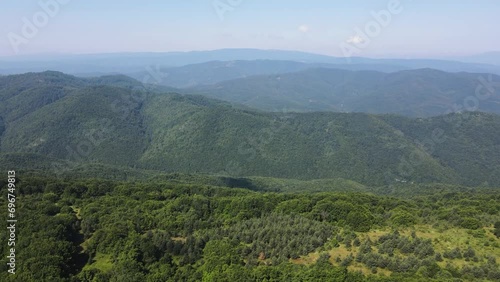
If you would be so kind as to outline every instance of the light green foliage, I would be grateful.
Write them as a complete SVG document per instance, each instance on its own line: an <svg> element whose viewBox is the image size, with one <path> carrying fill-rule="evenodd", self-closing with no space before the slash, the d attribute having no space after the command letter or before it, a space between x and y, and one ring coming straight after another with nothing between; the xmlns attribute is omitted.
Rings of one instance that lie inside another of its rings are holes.
<svg viewBox="0 0 500 282"><path fill-rule="evenodd" d="M378 235L375 240L366 239L375 228L401 228L395 216L412 214L415 221L432 223L436 226L454 224L454 228L461 228L462 221L449 222L438 215L440 210L456 210L457 214L470 216L487 229L500 220L497 213L491 214L491 209L499 210L499 204L483 208L484 203L500 202L498 191L478 190L474 192L442 192L405 199L350 192L342 192L285 194L197 184L180 184L177 180L122 182L106 180L70 179L66 180L36 177L20 177L18 192L20 219L31 224L20 225L19 234L19 278L23 281L159 281L244 281L253 280L304 281L374 279L380 281L401 281L401 277L439 280L443 277L488 279L493 280L499 275L497 257L498 239L488 232L470 231L475 245L447 250L445 238L427 239L415 234L405 235L395 232ZM339 248L347 248L355 253L341 259L337 266L331 265ZM359 274L349 268L361 265L369 269L369 273ZM317 253L321 256L306 265L301 264L308 256ZM377 274L383 270L394 273L388 280ZM2 271L0 279L8 281L7 271ZM469 236L465 229L458 229L464 237ZM6 245L0 245L0 251L5 252ZM0 210L0 216L5 216L5 210ZM0 199L0 204L5 205L5 199ZM1 182L2 190L7 183ZM321 216L323 210L328 216ZM389 221L379 220L391 217Z"/></svg>

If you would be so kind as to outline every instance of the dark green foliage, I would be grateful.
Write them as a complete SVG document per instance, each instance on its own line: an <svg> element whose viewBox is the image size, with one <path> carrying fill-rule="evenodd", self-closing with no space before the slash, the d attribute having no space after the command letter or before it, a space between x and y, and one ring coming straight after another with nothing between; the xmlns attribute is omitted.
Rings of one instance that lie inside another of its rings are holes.
<svg viewBox="0 0 500 282"><path fill-rule="evenodd" d="M224 266L237 265L243 265L243 262L240 257L239 254L238 246L234 244L231 240L225 239L220 240L211 240L207 243L203 249L203 262L202 271L209 273L206 275L211 275L211 273L216 272L221 272Z"/></svg>
<svg viewBox="0 0 500 282"><path fill-rule="evenodd" d="M500 222L496 222L494 225L494 229L493 232L497 238L500 238Z"/></svg>
<svg viewBox="0 0 500 282"><path fill-rule="evenodd" d="M461 226L461 227L469 229L477 229L481 227L481 223L478 219L467 217L465 218L463 218L460 224Z"/></svg>
<svg viewBox="0 0 500 282"><path fill-rule="evenodd" d="M365 232L370 230L371 228L373 217L369 211L360 210L356 210L349 213L346 220L346 224L347 224L353 228L353 230L361 232Z"/></svg>
<svg viewBox="0 0 500 282"><path fill-rule="evenodd" d="M306 255L325 244L327 240L335 235L335 228L328 224L321 223L298 216L290 215L283 215L271 214L271 215L259 218L254 218L250 220L241 222L225 230L221 230L219 234L230 239L242 241L246 245L244 252L246 253L249 260L258 258L271 260L280 263L286 261L291 258L297 258L303 255Z"/></svg>
<svg viewBox="0 0 500 282"><path fill-rule="evenodd" d="M454 249L444 252L443 256L444 258L453 259L458 259L462 258L462 253L459 248L454 248Z"/></svg>
<svg viewBox="0 0 500 282"><path fill-rule="evenodd" d="M430 240L424 240L417 237L411 238L400 236L398 232L381 236L377 243L378 243L377 247L380 254L385 254L389 257L393 258L395 251L399 251L401 253L414 256L421 260L427 259L432 257L435 254L432 244ZM389 266L390 262L386 256L386 260L381 262L382 264L377 266L384 268ZM365 261L362 258L361 261ZM397 266L393 266L394 269ZM381 259L377 260L380 261Z"/></svg>
<svg viewBox="0 0 500 282"><path fill-rule="evenodd" d="M256 76L221 82L213 85L194 87L185 92L192 93L197 93L267 111L324 111L349 112L389 113L415 117L425 117L441 115L453 111L453 105L464 105L464 100L470 99L481 82L478 78L482 75L466 73L449 73L431 69L423 69L386 73L370 71L351 71L335 69L311 69L292 73ZM489 96L488 103L481 103L480 110L499 113L498 97ZM498 76L493 76L493 81L498 81ZM483 75L484 80L488 75Z"/></svg>
<svg viewBox="0 0 500 282"><path fill-rule="evenodd" d="M418 221L441 221L433 215L444 209L452 209L463 215L498 218L489 214L485 203L500 201L498 193L445 192L406 200L360 193L304 193L296 194L260 193L242 189L178 183L176 179L160 181L118 182L107 180L73 179L57 179L45 177L19 177L18 182L19 220L28 223L20 226L18 241L20 263L17 278L21 281L175 281L263 281L267 279L279 281L328 281L332 280L361 281L365 280L384 281L382 277L362 275L348 272L344 267L360 262L374 273L386 268L394 273L388 281L405 281L400 278L418 277L438 280L451 276L470 280L481 279L496 280L499 274L495 256L481 258L478 249L451 249L441 256L435 252L430 240L419 238L416 233L405 237L397 231L383 235L375 242L365 239L349 229L356 227L358 214L369 213L373 217L371 222L379 227L395 226L389 221L376 220L404 210L415 215ZM356 256L350 255L336 261L341 267L331 266L328 252L339 243L351 248L359 248ZM294 265L290 261L313 252L321 253L316 263L309 266ZM435 262L444 259L464 259L468 264L458 270L450 267L442 269ZM320 207L332 213L332 217L317 218ZM9 281L6 270L3 265L0 281ZM6 253L6 244L1 244L0 251ZM0 216L5 217L6 209L1 209ZM5 233L0 233L0 240L5 241ZM0 198L0 205L5 205L5 198ZM431 210L425 215L421 212L426 209ZM335 215L348 215L344 219ZM297 209L293 211L291 206L296 205ZM482 225L490 226L494 221Z"/></svg>
<svg viewBox="0 0 500 282"><path fill-rule="evenodd" d="M463 253L463 257L467 260L474 260L472 259L476 258L476 252L470 247Z"/></svg>
<svg viewBox="0 0 500 282"><path fill-rule="evenodd" d="M121 77L105 77L97 79L81 79L53 72L1 77L0 112L5 130L0 136L2 154L11 153L7 159L14 162L6 164L40 169L42 165L62 175L69 170L79 171L78 166L95 167L102 164L123 167L187 173L212 173L234 176L232 185L252 188L251 183L247 183L239 176L257 176L308 179L332 178L340 184L362 190L364 185L382 186L387 184L405 186L411 183L441 183L491 186L500 185L500 156L495 144L499 144L500 120L499 116L477 113L451 114L446 116L427 119L412 119L394 116L378 116L366 114L317 113L299 114L260 113L234 108L226 103L202 97L174 94L162 94L142 88L138 82ZM51 159L40 164L28 160L33 157ZM277 183L268 185L281 188L287 186ZM19 158L19 153L31 155ZM94 174L103 174L95 169Z"/></svg>
<svg viewBox="0 0 500 282"><path fill-rule="evenodd" d="M3 119L0 115L0 138L1 136L5 130L5 124Z"/></svg>
<svg viewBox="0 0 500 282"><path fill-rule="evenodd" d="M494 115L487 115L479 113L466 112L464 113L458 113L434 118L413 120L401 117L391 116L386 116L383 119L402 132L408 137L419 141L421 145L426 151L443 164L457 172L457 176L463 185L487 185L497 186L496 181L499 176L497 164L491 166L492 171L484 168L484 164L491 160L500 158L500 150L495 150L496 146L500 141L500 135L495 133L500 129L500 124ZM478 158L474 157L471 154L482 157Z"/></svg>
<svg viewBox="0 0 500 282"><path fill-rule="evenodd" d="M391 220L395 225L400 226L411 226L415 224L416 222L416 216L410 212L405 210L398 210L394 211L391 217Z"/></svg>

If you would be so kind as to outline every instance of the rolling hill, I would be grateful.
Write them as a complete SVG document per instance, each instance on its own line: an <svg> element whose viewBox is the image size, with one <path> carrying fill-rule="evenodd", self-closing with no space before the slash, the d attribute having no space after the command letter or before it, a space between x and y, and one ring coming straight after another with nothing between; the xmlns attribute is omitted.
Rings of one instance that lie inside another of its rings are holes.
<svg viewBox="0 0 500 282"><path fill-rule="evenodd" d="M495 75L464 73L449 73L431 69L410 70L391 73L386 73L371 71L354 71L320 68L285 74L255 76L217 83L212 85L194 87L182 91L186 93L194 93L243 105L257 109L268 111L325 111L344 112L389 113L398 114L413 117L427 117L440 115L478 106L478 110L487 112L500 113L500 100L498 95L494 95L500 88L496 82L500 81L500 77ZM484 86L482 81L492 81L494 84ZM490 95L486 91L486 87L494 87ZM478 86L481 91L477 94Z"/></svg>
<svg viewBox="0 0 500 282"><path fill-rule="evenodd" d="M288 73L307 70L321 67L326 68L352 70L369 70L385 72L394 72L409 69L402 66L386 64L356 64L338 63L334 64L322 63L310 63L291 61L265 60L235 60L233 61L214 61L177 67L158 68L153 70L159 75L158 83L165 86L180 88L187 88L197 86L210 85L225 81L259 75L267 75ZM143 76L148 75L149 71L127 74L132 77L140 80Z"/></svg>
<svg viewBox="0 0 500 282"><path fill-rule="evenodd" d="M499 146L500 116L480 113L453 114L429 119L415 119L386 115L334 113L265 113L235 108L228 103L198 96L150 92L138 92L131 87L138 83L121 77L101 79L81 79L55 72L0 77L2 85L0 115L4 129L1 137L1 153L27 153L79 163L97 163L171 172L216 174L236 176L257 176L302 179L349 179L367 185L380 185L403 182L437 182L473 185L500 185ZM441 138L430 148L424 146L426 140L434 136L436 129L443 130Z"/></svg>

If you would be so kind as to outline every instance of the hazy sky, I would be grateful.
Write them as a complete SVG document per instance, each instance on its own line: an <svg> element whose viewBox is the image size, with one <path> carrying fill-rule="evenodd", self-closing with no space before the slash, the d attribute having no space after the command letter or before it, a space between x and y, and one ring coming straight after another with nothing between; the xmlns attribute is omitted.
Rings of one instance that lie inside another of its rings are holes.
<svg viewBox="0 0 500 282"><path fill-rule="evenodd" d="M18 55L41 53L88 53L207 50L225 48L251 48L299 50L338 56L343 55L342 43L357 46L355 56L382 57L423 57L463 55L500 50L500 0L400 0L400 6L393 0L351 0L347 1L325 0L174 0L58 0L68 3L53 5L57 0L0 0L0 56L15 56L11 41L17 46ZM391 15L390 22L386 17L382 17L386 22L375 23L372 13L382 10ZM363 30L371 28L371 35L358 35L355 28ZM45 10L40 3L53 3ZM38 31L29 30L28 25L33 25ZM388 5L395 5L396 9L388 9Z"/></svg>

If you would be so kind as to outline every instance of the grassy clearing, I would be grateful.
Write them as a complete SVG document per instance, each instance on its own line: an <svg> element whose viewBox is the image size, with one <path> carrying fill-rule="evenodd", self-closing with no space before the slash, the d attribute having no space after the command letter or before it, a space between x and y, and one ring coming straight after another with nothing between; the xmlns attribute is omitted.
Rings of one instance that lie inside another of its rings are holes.
<svg viewBox="0 0 500 282"><path fill-rule="evenodd" d="M475 230L470 230L458 228L437 229L429 225L415 225L415 226L398 230L402 236L410 237L413 231L420 238L431 240L435 252L442 255L447 251L458 248L463 252L470 247L475 251L478 261L476 262L463 258L451 259L445 258L437 264L444 268L448 263L457 268L461 268L466 265L473 266L478 266L486 261L488 256L495 256L498 262L500 259L500 240L493 235L491 227ZM346 247L343 243L339 246L329 250L330 258L330 262L334 265L340 265L342 260L351 255L355 258L360 247ZM374 230L364 233L357 233L358 238L363 241L369 238L372 242L377 242L382 235L393 232L393 230L389 229ZM314 264L321 254L318 252L314 252L290 262L303 265L309 265ZM366 275L373 274L371 269L365 265L354 260L347 268L351 271L359 271ZM390 275L391 271L385 269L377 268L377 275ZM372 246L374 252L378 252L377 246Z"/></svg>
<svg viewBox="0 0 500 282"><path fill-rule="evenodd" d="M107 272L111 270L113 266L111 255L107 254L97 253L95 257L93 259L92 263L85 266L83 270L97 269L103 272Z"/></svg>

